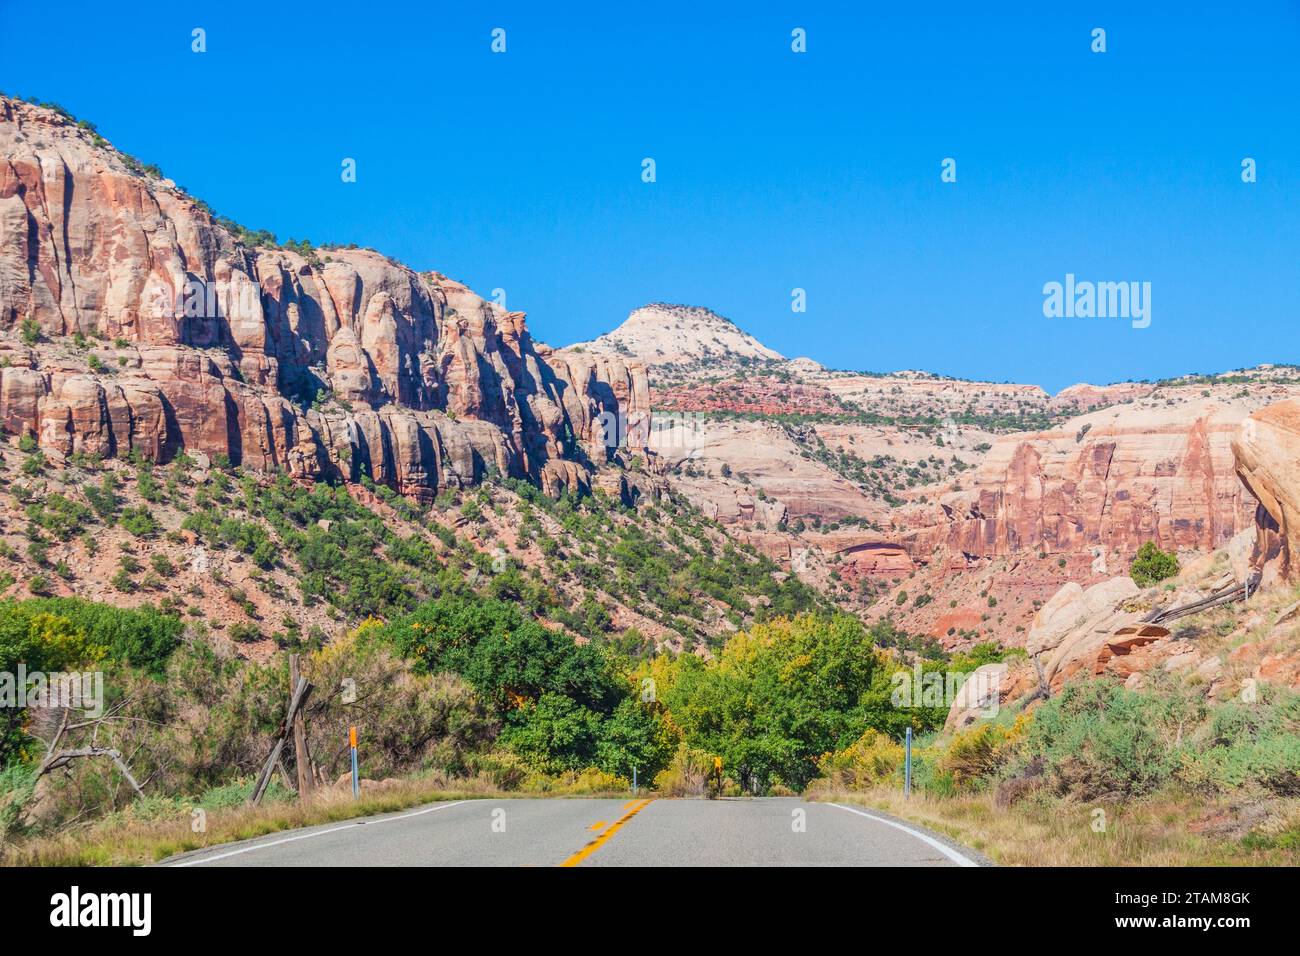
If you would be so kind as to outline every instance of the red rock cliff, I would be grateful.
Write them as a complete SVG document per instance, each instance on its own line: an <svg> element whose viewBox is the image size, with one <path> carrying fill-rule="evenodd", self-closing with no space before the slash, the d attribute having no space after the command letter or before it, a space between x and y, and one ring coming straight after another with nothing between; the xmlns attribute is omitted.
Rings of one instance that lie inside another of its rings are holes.
<svg viewBox="0 0 1300 956"><path fill-rule="evenodd" d="M133 451L162 460L185 448L260 468L283 468L299 476L371 477L417 497L475 481L489 468L539 481L550 492L587 483L586 454L598 456L602 416L648 422L648 386L643 366L605 356L588 364L548 360L549 350L533 345L521 313L507 312L440 274L419 274L373 251L332 249L311 254L244 246L205 207L166 181L139 173L122 154L50 110L0 97L0 421L8 431L32 433L49 453L121 455ZM20 343L19 330L34 323L43 340L32 348ZM67 336L85 336L88 348L75 348Z"/></svg>
<svg viewBox="0 0 1300 956"><path fill-rule="evenodd" d="M946 494L928 521L913 513L905 540L909 551L920 558L940 546L981 558L1032 549L1054 554L1086 553L1095 546L1130 554L1149 539L1164 548L1209 550L1224 545L1235 533L1251 524L1256 502L1235 475L1232 440L1249 411L1248 405L1226 393L1205 397L1199 392L1183 389L1175 397L1118 406L1071 420L1057 431L1000 437L971 476L963 476L964 489Z"/></svg>

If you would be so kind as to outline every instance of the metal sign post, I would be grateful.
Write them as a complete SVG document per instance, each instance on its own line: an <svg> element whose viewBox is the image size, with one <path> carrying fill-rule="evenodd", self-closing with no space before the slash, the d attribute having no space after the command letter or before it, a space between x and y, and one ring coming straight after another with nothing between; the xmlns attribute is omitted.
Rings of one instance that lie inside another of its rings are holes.
<svg viewBox="0 0 1300 956"><path fill-rule="evenodd" d="M359 799L359 794L358 756L357 745L357 730L355 726L351 726L349 730L349 738L351 754L352 789L354 799Z"/></svg>
<svg viewBox="0 0 1300 956"><path fill-rule="evenodd" d="M905 744L905 790L904 792L905 798L910 798L911 791L912 769L912 726L906 727Z"/></svg>

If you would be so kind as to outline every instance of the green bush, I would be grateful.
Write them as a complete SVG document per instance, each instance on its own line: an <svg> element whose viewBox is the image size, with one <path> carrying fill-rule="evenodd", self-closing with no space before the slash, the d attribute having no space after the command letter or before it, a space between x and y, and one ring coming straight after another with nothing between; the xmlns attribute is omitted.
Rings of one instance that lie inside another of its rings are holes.
<svg viewBox="0 0 1300 956"><path fill-rule="evenodd" d="M601 719L599 714L563 695L549 692L511 713L500 739L532 766L545 773L554 774L590 766L595 762Z"/></svg>
<svg viewBox="0 0 1300 956"><path fill-rule="evenodd" d="M922 726L930 719L942 720L947 708L936 708L940 713L896 707L891 702L890 668L885 656L874 649L872 635L854 617L807 614L765 622L729 639L716 664L708 664L693 655L683 655L675 661L677 671L671 684L659 694L689 745L723 757L726 773L747 789L766 791L779 786L800 790L817 775L817 761L825 754L850 747L869 728L898 737L908 725Z"/></svg>
<svg viewBox="0 0 1300 956"><path fill-rule="evenodd" d="M136 537L146 537L155 534L160 526L156 520L146 507L141 506L136 508L129 508L122 511L119 520L122 527Z"/></svg>
<svg viewBox="0 0 1300 956"><path fill-rule="evenodd" d="M36 779L34 766L18 763L14 763L0 770L0 846L8 839L20 832L22 814L31 800L35 790Z"/></svg>
<svg viewBox="0 0 1300 956"><path fill-rule="evenodd" d="M29 671L58 672L78 670L85 666L94 665L105 656L107 640L90 636L85 626L57 613L58 599L38 598L20 602L0 601L0 673L16 676L21 664ZM34 752L35 742L26 732L26 709L14 706L0 707L0 767L7 766L12 760L29 756Z"/></svg>
<svg viewBox="0 0 1300 956"><path fill-rule="evenodd" d="M178 617L164 614L149 606L127 609L70 597L28 599L24 601L0 601L0 634L27 627L38 615L52 615L67 620L72 628L83 633L90 644L104 647L107 661L124 663L159 674L172 652L179 644L183 626Z"/></svg>
<svg viewBox="0 0 1300 956"><path fill-rule="evenodd" d="M53 493L42 503L33 503L26 508L27 517L34 523L47 530L62 540L67 540L80 532L85 523L91 519L92 514L90 508L59 493Z"/></svg>
<svg viewBox="0 0 1300 956"><path fill-rule="evenodd" d="M373 639L388 642L403 655L415 659L421 673L453 672L462 675L498 714L504 715L526 701L536 702L545 693L561 694L598 713L610 714L624 693L600 649L591 644L578 645L568 636L524 617L516 605L496 600L447 596L420 606L417 610L373 631Z"/></svg>
<svg viewBox="0 0 1300 956"><path fill-rule="evenodd" d="M1175 576L1179 570L1179 564L1175 554L1161 551L1153 541L1147 541L1140 547L1130 567L1130 576L1139 587L1148 587L1162 580Z"/></svg>
<svg viewBox="0 0 1300 956"><path fill-rule="evenodd" d="M1182 771L1181 776L1190 783L1225 791L1255 785L1280 796L1300 796L1300 695L1283 688L1265 686L1257 703L1229 702L1217 707L1206 730L1197 741L1205 747Z"/></svg>
<svg viewBox="0 0 1300 956"><path fill-rule="evenodd" d="M1084 799L1121 798L1148 794L1170 780L1192 750L1185 730L1199 724L1206 715L1204 702L1198 694L1175 691L1134 692L1111 680L1103 679L1068 683L1059 694L1036 709L1022 752L1028 759L1041 758L1049 780L1057 793Z"/></svg>
<svg viewBox="0 0 1300 956"><path fill-rule="evenodd" d="M251 797L257 781L257 775L248 775L220 785L209 788L200 795L195 802L199 806L208 810L237 808L245 805ZM274 773L264 791L263 802L269 803L287 802L295 798L296 794L284 786Z"/></svg>

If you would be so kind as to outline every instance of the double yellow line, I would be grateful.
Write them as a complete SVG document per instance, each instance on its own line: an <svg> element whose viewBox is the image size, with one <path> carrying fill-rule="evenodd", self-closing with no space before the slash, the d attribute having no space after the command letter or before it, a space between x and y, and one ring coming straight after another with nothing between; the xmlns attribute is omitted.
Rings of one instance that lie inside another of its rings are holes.
<svg viewBox="0 0 1300 956"><path fill-rule="evenodd" d="M596 852L620 829L638 813L653 801L653 797L637 801L631 801L625 805L625 809L630 807L626 813L580 850L561 863L561 867L575 867Z"/></svg>

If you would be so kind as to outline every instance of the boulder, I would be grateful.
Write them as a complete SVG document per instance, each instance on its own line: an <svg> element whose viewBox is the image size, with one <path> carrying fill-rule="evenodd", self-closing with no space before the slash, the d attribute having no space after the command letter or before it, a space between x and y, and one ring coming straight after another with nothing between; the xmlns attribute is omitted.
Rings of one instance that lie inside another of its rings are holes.
<svg viewBox="0 0 1300 956"><path fill-rule="evenodd" d="M1138 594L1139 590L1130 577L1115 577L1083 589L1073 582L1067 583L1039 612L1027 638L1026 651L1040 666L1043 679L1052 690L1059 689L1062 683L1081 670L1093 673L1100 654L1121 627L1138 621L1139 613L1123 609L1124 603Z"/></svg>

